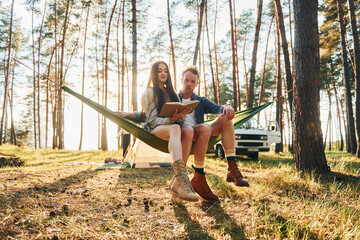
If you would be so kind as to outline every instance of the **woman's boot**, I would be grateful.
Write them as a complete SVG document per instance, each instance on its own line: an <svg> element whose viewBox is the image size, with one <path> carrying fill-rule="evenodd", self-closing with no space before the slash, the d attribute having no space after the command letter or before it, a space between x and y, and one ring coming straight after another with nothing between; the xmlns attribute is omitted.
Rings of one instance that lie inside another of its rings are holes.
<svg viewBox="0 0 360 240"><path fill-rule="evenodd" d="M188 176L184 162L180 159L181 160L178 160L173 163L174 175L169 187L172 192L172 201L178 203L183 203L179 200L192 201L198 201L199 197L198 196L194 191L191 185L190 180Z"/></svg>

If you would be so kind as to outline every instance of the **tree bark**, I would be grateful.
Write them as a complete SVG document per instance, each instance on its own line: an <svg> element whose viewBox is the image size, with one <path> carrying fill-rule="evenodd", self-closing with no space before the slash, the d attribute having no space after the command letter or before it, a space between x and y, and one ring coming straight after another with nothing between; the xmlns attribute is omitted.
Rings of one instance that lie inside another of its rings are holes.
<svg viewBox="0 0 360 240"><path fill-rule="evenodd" d="M214 35L213 33L214 39L214 53L215 71L215 76L217 96L217 104L221 104L220 88L219 77L219 71L217 55L216 40L216 25L217 21L218 5L218 0L216 0L215 18L214 23Z"/></svg>
<svg viewBox="0 0 360 240"><path fill-rule="evenodd" d="M217 89L215 77L214 73L212 57L211 48L209 32L208 23L208 10L207 12L208 7L206 4L205 13L205 22L207 37L208 50L209 54L210 67L212 83L214 96L214 100L216 104L220 104L218 102L218 94L217 96L218 91Z"/></svg>
<svg viewBox="0 0 360 240"><path fill-rule="evenodd" d="M85 85L85 80L86 56L86 44L87 36L88 22L90 6L91 2L83 2L85 8L86 6L87 10L85 22L84 38L83 45L83 55L82 74L82 95L84 95ZM83 121L84 123L83 114L83 109L84 105L82 101L81 103L81 107L80 126L80 133L79 148L77 149L81 150L82 149L83 131Z"/></svg>
<svg viewBox="0 0 360 240"><path fill-rule="evenodd" d="M132 54L133 58L132 65L132 106L134 111L138 109L137 98L137 21L136 4L136 0L132 0L132 44L133 50Z"/></svg>
<svg viewBox="0 0 360 240"><path fill-rule="evenodd" d="M9 101L10 115L11 121L10 134L11 138L10 140L12 145L17 145L17 141L16 136L14 123L13 114L14 90L15 71L15 61L14 61L12 69L12 74L11 89L11 93L9 97Z"/></svg>
<svg viewBox="0 0 360 240"><path fill-rule="evenodd" d="M293 89L293 80L291 71L290 56L289 58L288 43L286 37L285 27L283 15L280 0L274 0L275 10L277 15L278 23L278 27L280 31L281 39L285 65L287 87L288 93L288 98L290 109L290 115L292 112L292 104L293 98L291 90Z"/></svg>
<svg viewBox="0 0 360 240"><path fill-rule="evenodd" d="M265 52L264 62L262 72L261 83L260 87L259 100L258 106L260 106L262 103L262 99L264 87L265 75L266 70L267 54L268 50L268 46L271 30L272 25L274 17L274 15L273 15L271 20L267 37Z"/></svg>
<svg viewBox="0 0 360 240"><path fill-rule="evenodd" d="M122 52L121 71L121 105L120 110L123 111L124 111L124 91L125 73L125 54L126 50L125 41L125 0L122 0Z"/></svg>
<svg viewBox="0 0 360 240"><path fill-rule="evenodd" d="M294 59L295 71L294 77L296 86L300 86L294 93L294 98L298 100L299 104L293 100L293 126L294 158L296 169L309 172L313 171L321 173L325 173L329 171L323 147L323 138L321 129L320 114L320 94L319 71L319 64L320 60L319 51L318 22L317 16L318 0L294 0L293 3L295 27Z"/></svg>
<svg viewBox="0 0 360 240"><path fill-rule="evenodd" d="M8 44L6 64L5 78L4 89L4 98L2 114L0 132L0 145L2 145L3 141L3 136L4 122L4 118L6 113L8 97L9 86L10 66L11 51L12 41L12 32L13 16L14 0L12 2L11 8L10 21L8 39Z"/></svg>
<svg viewBox="0 0 360 240"><path fill-rule="evenodd" d="M117 0L115 0L114 6L113 6L111 14L110 14L108 26L106 37L105 54L105 67L104 71L105 75L104 82L104 106L107 107L108 84L108 72L109 50L109 39L110 37L111 25L114 13L116 8L117 2ZM103 119L102 131L101 144L101 149L105 151L108 150L108 146L107 137L106 119L104 117Z"/></svg>
<svg viewBox="0 0 360 240"><path fill-rule="evenodd" d="M170 15L170 7L169 0L167 0L167 8L168 26L169 29L170 45L171 56L173 68L173 85L176 92L177 85L176 82L176 75L177 77L176 71L176 67L175 52L173 43L172 28L171 20Z"/></svg>
<svg viewBox="0 0 360 240"><path fill-rule="evenodd" d="M344 124L345 130L346 128L345 121L342 121L341 118L341 112L342 112L340 107L339 101L340 103L337 91L335 84L334 77L334 69L332 61L330 59L330 63L331 81L334 91L335 98L337 109L337 115L339 123L339 127L338 127L340 135L340 151L343 151L344 147L344 143L343 136L341 128L341 124Z"/></svg>
<svg viewBox="0 0 360 240"><path fill-rule="evenodd" d="M350 13L350 18L353 40L354 45L355 67L355 122L356 138L357 146L356 153L356 157L359 158L360 156L360 50L359 39L356 20L354 1L352 0L348 0L349 7Z"/></svg>
<svg viewBox="0 0 360 240"><path fill-rule="evenodd" d="M200 7L200 16L198 26L198 32L197 36L195 49L193 61L193 65L196 65L199 49L201 35L202 29L202 24L204 9L206 1L207 0L201 0Z"/></svg>
<svg viewBox="0 0 360 240"><path fill-rule="evenodd" d="M58 122L57 134L58 140L58 148L63 150L64 146L64 137L63 133L64 127L64 117L63 100L61 86L63 86L64 82L65 82L64 75L64 71L63 67L64 63L65 47L65 42L67 29L67 25L69 17L69 12L70 2L72 1L68 1L66 6L66 10L64 20L63 30L62 37L60 61L60 67L59 74L60 72L59 82L60 88L59 86L58 101L58 118L57 116Z"/></svg>
<svg viewBox="0 0 360 240"><path fill-rule="evenodd" d="M238 98L237 95L238 91L237 91L236 72L236 62L235 43L235 39L233 19L232 0L229 0L230 18L230 25L231 29L230 31L231 41L232 59L232 72L233 90L233 102L234 100L233 106L235 111L239 110L238 109L238 105L237 102Z"/></svg>
<svg viewBox="0 0 360 240"><path fill-rule="evenodd" d="M258 0L257 5L257 20L255 34L253 51L252 56L252 63L250 76L249 85L249 89L247 101L247 108L249 108L253 107L254 101L254 92L255 78L256 70L257 54L259 38L259 35L261 26L262 10L263 2L262 0Z"/></svg>
<svg viewBox="0 0 360 240"><path fill-rule="evenodd" d="M283 110L282 97L281 99L282 93L282 86L281 65L281 60L280 31L278 22L278 18L276 18L277 25L276 32L276 47L277 45L276 52L276 95L277 99L276 104L276 120L278 123L280 128L281 138L281 142L276 144L275 147L275 153L279 153L283 151L283 133L282 120Z"/></svg>
<svg viewBox="0 0 360 240"><path fill-rule="evenodd" d="M347 124L349 144L347 144L347 152L352 152L350 153L355 154L357 149L355 132L354 119L352 104L351 87L350 82L350 78L348 66L348 59L347 55L345 37L346 39L346 27L344 22L343 7L341 0L337 0L338 16L340 30L341 36L342 56L343 64L344 78L345 96L346 102Z"/></svg>
<svg viewBox="0 0 360 240"><path fill-rule="evenodd" d="M36 150L38 147L38 140L37 135L38 137L37 130L38 132L37 123L37 116L38 116L36 111L37 103L37 96L36 98L37 92L37 87L36 80L37 80L35 71L33 71L33 93L32 97L33 103L33 119L34 139L34 146ZM31 31L32 51L32 69L36 69L35 47L35 32L34 21L35 1L32 2L31 13L31 26L32 30Z"/></svg>

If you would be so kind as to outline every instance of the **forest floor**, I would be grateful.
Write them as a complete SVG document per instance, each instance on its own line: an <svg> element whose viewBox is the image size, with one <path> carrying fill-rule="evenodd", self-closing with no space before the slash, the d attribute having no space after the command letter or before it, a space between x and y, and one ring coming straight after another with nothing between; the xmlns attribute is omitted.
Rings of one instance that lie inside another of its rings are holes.
<svg viewBox="0 0 360 240"><path fill-rule="evenodd" d="M225 181L226 162L209 154L206 161L207 178L210 186L220 198L220 203L199 202L174 205L170 202L170 193L167 185L172 176L172 168L136 169L132 168L104 170L95 170L109 157L120 158L120 151L85 151L34 149L3 145L0 149L0 153L14 154L26 163L20 167L8 167L0 168L0 239L360 239L360 160L343 152L327 152L327 159L333 173L325 177L303 174L294 170L292 156L287 153L281 154L267 153L261 154L258 161L239 158L239 167L250 183L250 188L240 188ZM193 174L192 168L188 167L190 178ZM193 163L190 158L188 166Z"/></svg>

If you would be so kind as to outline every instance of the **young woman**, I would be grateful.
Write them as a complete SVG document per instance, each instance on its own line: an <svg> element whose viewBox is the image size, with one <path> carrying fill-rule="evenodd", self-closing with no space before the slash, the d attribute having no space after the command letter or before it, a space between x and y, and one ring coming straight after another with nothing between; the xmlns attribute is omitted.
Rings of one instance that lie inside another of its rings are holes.
<svg viewBox="0 0 360 240"><path fill-rule="evenodd" d="M189 109L185 109L181 112L175 112L172 117L159 117L158 115L165 102L178 102L179 100L173 88L171 78L169 73L169 69L166 63L162 61L158 61L152 65L149 79L147 87L141 98L141 102L146 118L143 127L158 137L169 142L168 147L173 163L174 176L170 183L170 189L172 192L172 201L175 202L180 203L184 200L189 201L197 201L198 197L191 185L186 169L186 167L182 159L181 134L180 126L184 122L184 118L189 111Z"/></svg>

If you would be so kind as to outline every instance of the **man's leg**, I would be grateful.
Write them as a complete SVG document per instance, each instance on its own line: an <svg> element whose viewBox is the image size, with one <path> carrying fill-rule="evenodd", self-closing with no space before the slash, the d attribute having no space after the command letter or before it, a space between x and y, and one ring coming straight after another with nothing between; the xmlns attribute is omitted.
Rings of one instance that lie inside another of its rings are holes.
<svg viewBox="0 0 360 240"><path fill-rule="evenodd" d="M211 135L216 136L222 133L222 143L224 150L226 159L228 164L227 175L226 181L230 182L234 182L238 186L242 186L246 187L250 185L248 183L244 178L240 172L237 166L235 159L236 154L235 147L235 137L233 124L231 120L227 120L225 116L221 115L211 124Z"/></svg>
<svg viewBox="0 0 360 240"><path fill-rule="evenodd" d="M204 162L207 150L209 140L211 133L211 127L206 124L200 124L195 126L194 127L194 140L195 138L194 147L194 165L193 167L195 171L193 179L192 178L191 183L194 189L203 199L213 201L218 201L219 199L211 190L207 183L204 170Z"/></svg>

